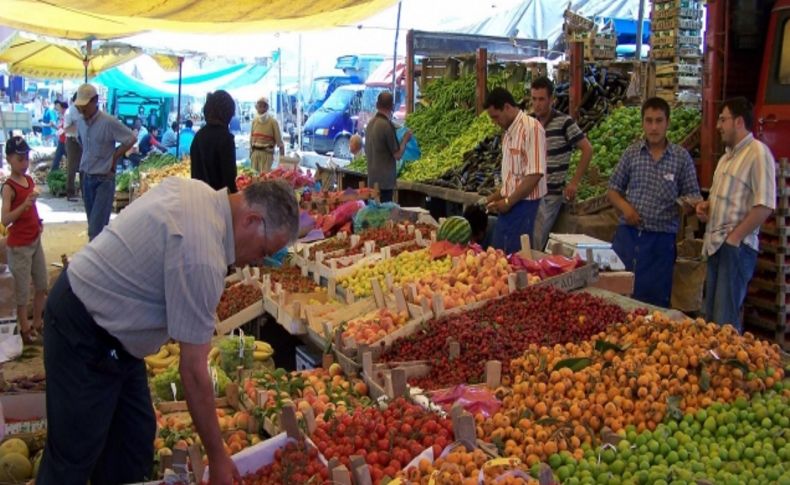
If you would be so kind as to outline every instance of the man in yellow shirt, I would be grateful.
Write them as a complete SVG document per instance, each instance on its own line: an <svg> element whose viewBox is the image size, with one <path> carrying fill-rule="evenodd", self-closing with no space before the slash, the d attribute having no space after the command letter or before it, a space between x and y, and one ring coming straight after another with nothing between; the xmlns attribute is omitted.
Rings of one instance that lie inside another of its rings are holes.
<svg viewBox="0 0 790 485"><path fill-rule="evenodd" d="M259 173L270 172L274 158L274 147L278 145L281 156L285 153L284 146L279 125L276 119L269 111L269 103L267 97L261 97L256 104L256 108L258 115L252 123L250 143L252 168Z"/></svg>

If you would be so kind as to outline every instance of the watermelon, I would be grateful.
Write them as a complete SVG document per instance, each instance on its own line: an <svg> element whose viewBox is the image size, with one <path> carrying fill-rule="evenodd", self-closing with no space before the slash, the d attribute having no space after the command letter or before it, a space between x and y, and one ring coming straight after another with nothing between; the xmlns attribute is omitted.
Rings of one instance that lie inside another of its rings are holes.
<svg viewBox="0 0 790 485"><path fill-rule="evenodd" d="M471 239L472 231L470 223L464 217L456 216L452 216L444 221L439 228L437 234L437 240L442 241L448 241L457 244L468 244Z"/></svg>

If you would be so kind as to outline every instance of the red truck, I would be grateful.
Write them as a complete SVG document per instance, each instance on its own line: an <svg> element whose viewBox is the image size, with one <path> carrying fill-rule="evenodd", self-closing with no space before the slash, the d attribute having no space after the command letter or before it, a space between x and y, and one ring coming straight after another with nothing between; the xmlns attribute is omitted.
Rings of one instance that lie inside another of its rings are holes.
<svg viewBox="0 0 790 485"><path fill-rule="evenodd" d="M790 0L710 0L707 5L707 29L705 41L705 72L703 94L703 123L701 135L701 157L700 180L703 187L710 187L714 170L722 149L716 126L720 101L735 96L745 96L753 102L755 107L755 135L769 146L777 160L784 157L790 158Z"/></svg>

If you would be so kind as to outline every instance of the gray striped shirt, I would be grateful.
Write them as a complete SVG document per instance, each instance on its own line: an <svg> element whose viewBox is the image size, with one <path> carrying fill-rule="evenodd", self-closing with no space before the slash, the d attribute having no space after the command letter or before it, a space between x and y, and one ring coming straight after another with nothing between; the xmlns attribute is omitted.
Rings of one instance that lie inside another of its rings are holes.
<svg viewBox="0 0 790 485"><path fill-rule="evenodd" d="M215 191L202 181L170 177L129 206L87 246L75 256L68 269L68 274L73 290L99 325L118 339L130 354L140 357L154 353L168 338L192 344L202 344L210 341L215 327L215 313L223 289L227 266L235 261L235 251L231 211L226 189Z"/></svg>
<svg viewBox="0 0 790 485"><path fill-rule="evenodd" d="M775 161L770 149L764 144L749 134L732 149L728 149L719 161L715 171L709 197L710 207L709 217L704 238L703 255L714 255L735 227L742 222L753 207L761 205L771 209L776 209ZM759 251L758 228L743 239L743 244Z"/></svg>

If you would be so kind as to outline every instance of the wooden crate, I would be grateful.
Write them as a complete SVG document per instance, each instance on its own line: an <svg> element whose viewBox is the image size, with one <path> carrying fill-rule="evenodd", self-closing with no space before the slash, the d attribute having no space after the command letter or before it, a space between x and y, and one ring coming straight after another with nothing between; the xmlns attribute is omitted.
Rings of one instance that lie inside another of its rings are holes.
<svg viewBox="0 0 790 485"><path fill-rule="evenodd" d="M571 215L590 215L599 213L611 208L613 207L606 194L605 194L582 201L577 201L575 200L565 205L567 205Z"/></svg>
<svg viewBox="0 0 790 485"><path fill-rule="evenodd" d="M753 305L747 302L744 307L744 329L774 341L785 351L790 350L790 327L788 324L789 318L788 311L777 312L761 308Z"/></svg>
<svg viewBox="0 0 790 485"><path fill-rule="evenodd" d="M216 322L215 331L217 335L224 335L229 333L233 330L259 317L265 313L264 304L264 297L263 288L258 282L258 284L261 289L261 299L250 305L239 312L224 320Z"/></svg>

